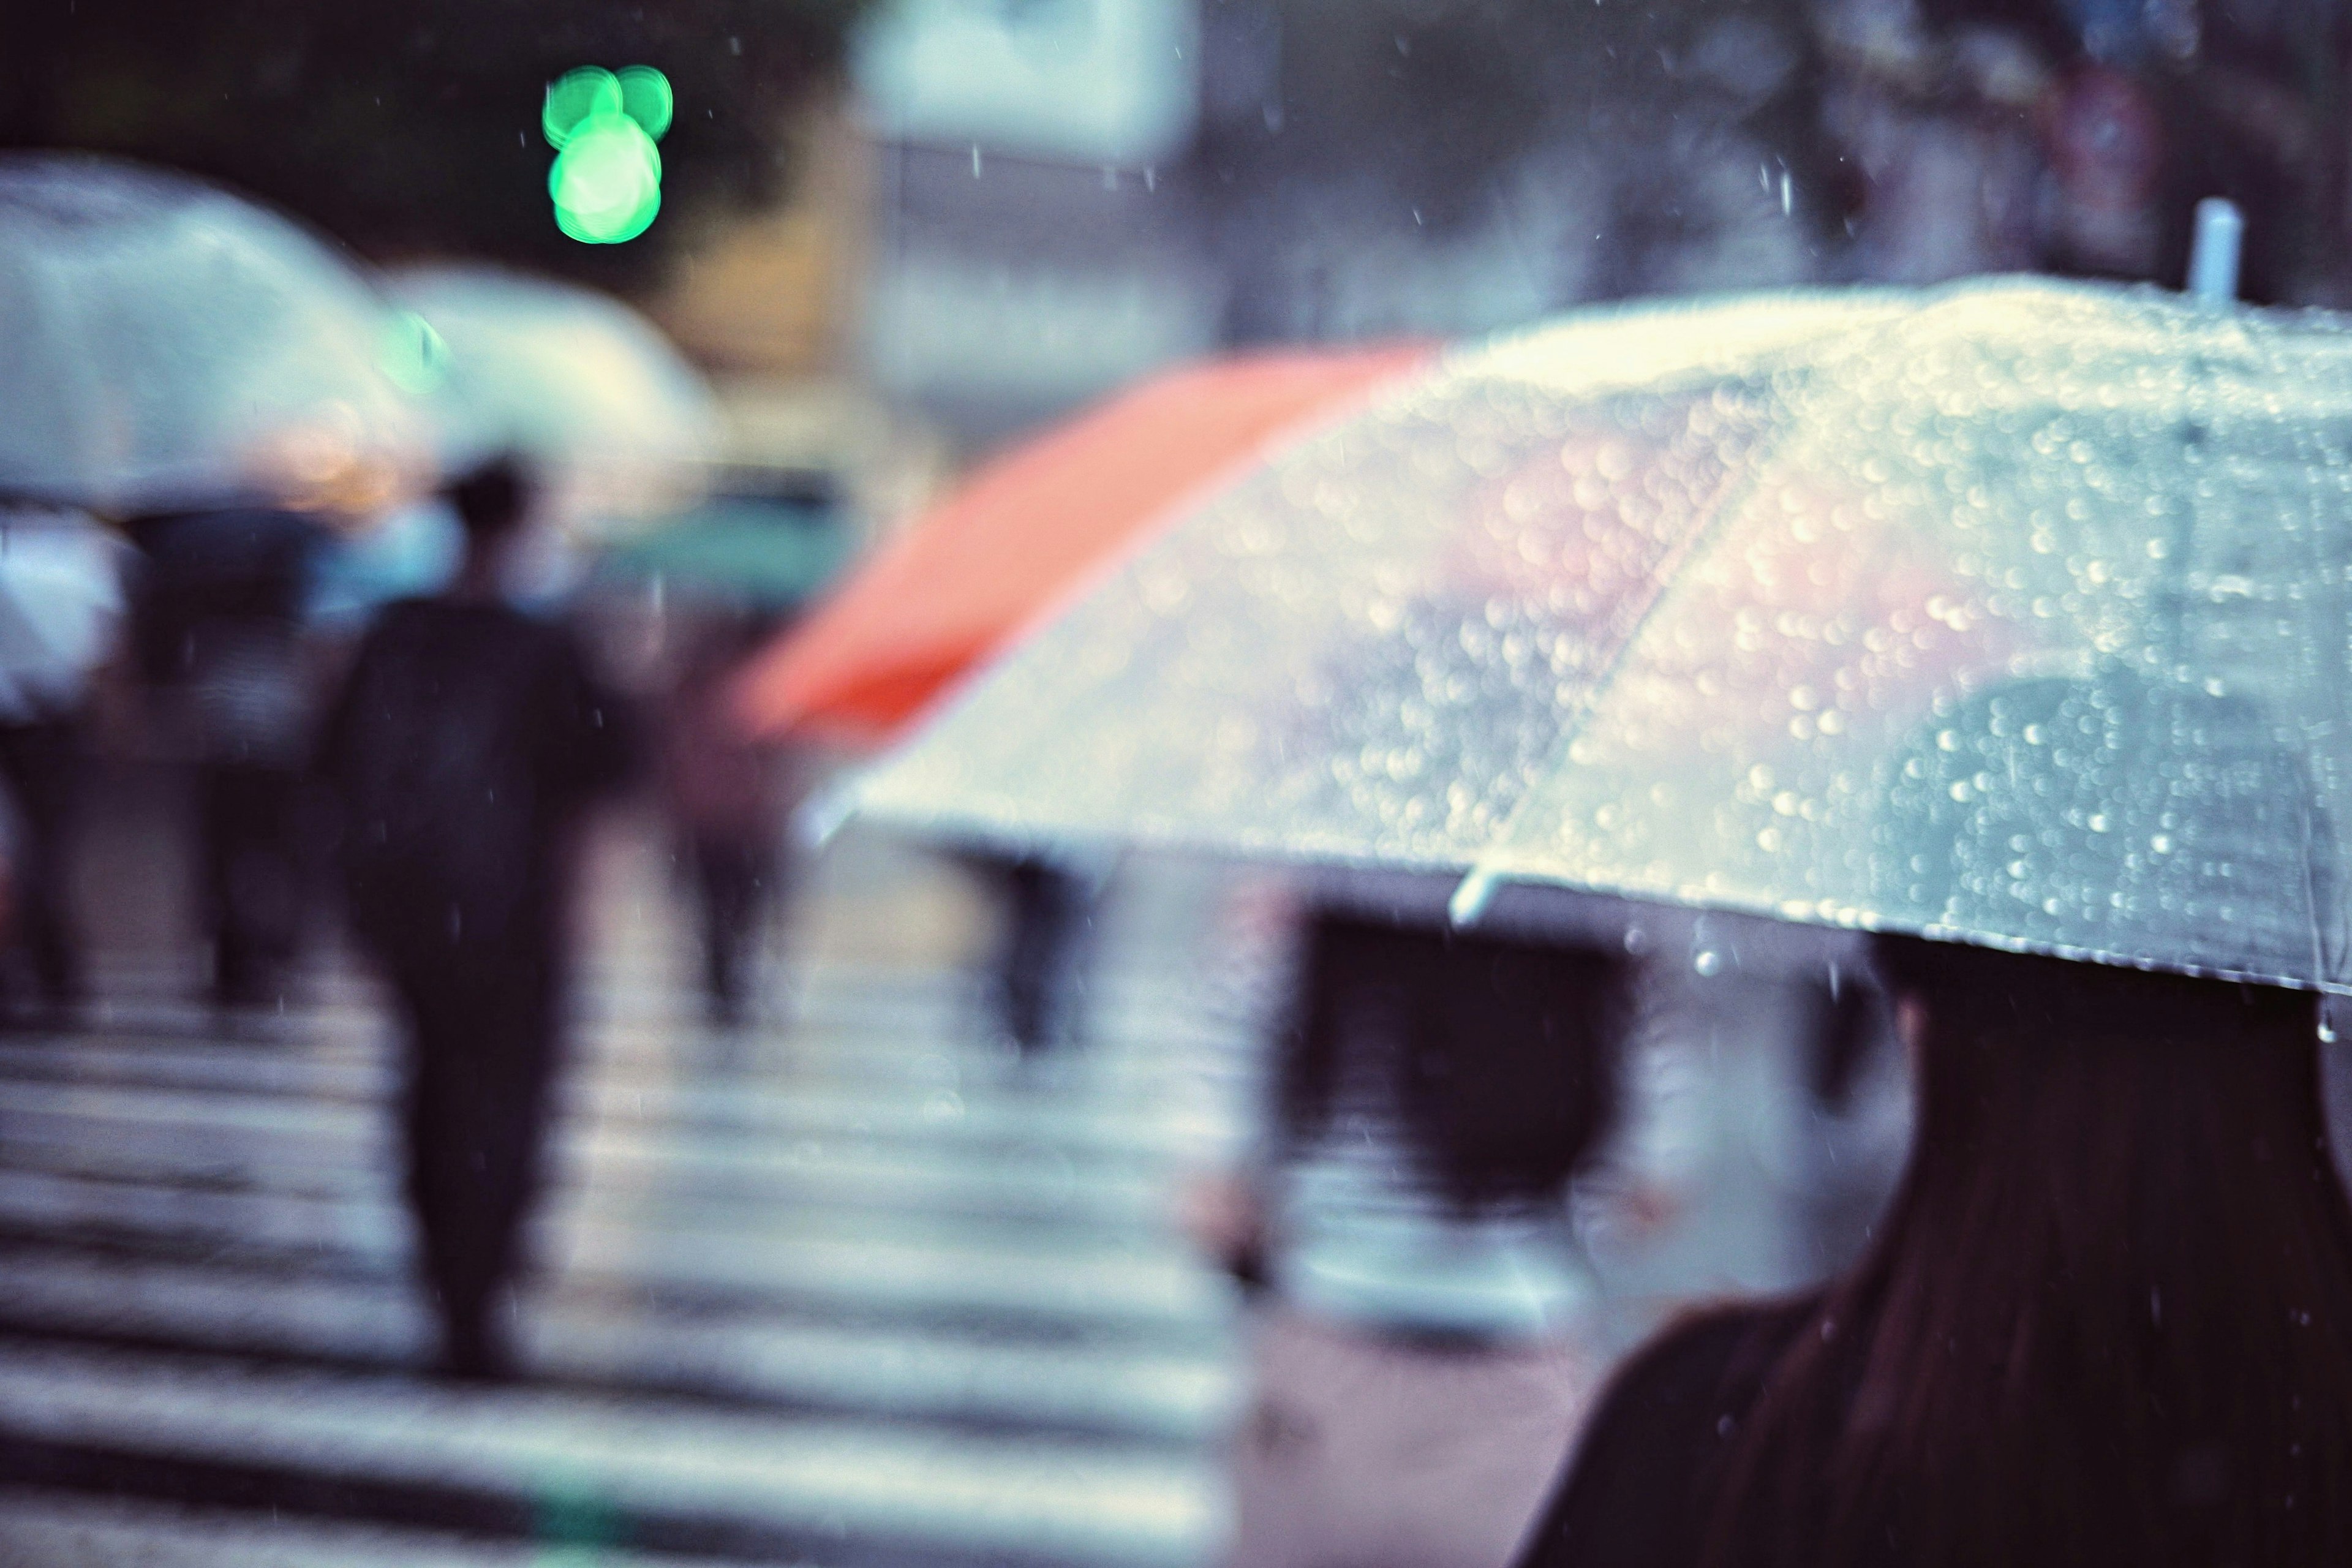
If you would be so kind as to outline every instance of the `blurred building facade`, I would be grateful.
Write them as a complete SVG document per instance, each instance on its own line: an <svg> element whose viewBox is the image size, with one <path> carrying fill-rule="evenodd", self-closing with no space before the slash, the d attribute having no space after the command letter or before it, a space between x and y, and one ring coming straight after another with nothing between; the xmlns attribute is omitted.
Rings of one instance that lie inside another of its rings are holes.
<svg viewBox="0 0 2352 1568"><path fill-rule="evenodd" d="M852 52L851 87L807 116L790 206L713 234L685 266L657 313L703 362L772 390L782 377L914 416L960 451L983 447L1174 360L1248 343L1484 333L1586 301L1822 281L1920 282L2005 268L2177 280L2195 198L2231 194L2250 208L2252 294L2326 302L2344 294L2347 137L2325 121L2345 56L2334 0L2269 8L1996 6L1937 0L1761 0L1738 7L1575 8L1510 0L1473 7L1383 0L899 0L873 13Z"/></svg>
<svg viewBox="0 0 2352 1568"><path fill-rule="evenodd" d="M1205 240L1205 205L1185 165L1198 129L1203 74L1196 0L908 0L878 15L853 54L863 123L874 149L875 237L860 344L871 381L887 395L922 408L965 439L988 439L1042 419L1161 364L1215 346L1223 289Z"/></svg>

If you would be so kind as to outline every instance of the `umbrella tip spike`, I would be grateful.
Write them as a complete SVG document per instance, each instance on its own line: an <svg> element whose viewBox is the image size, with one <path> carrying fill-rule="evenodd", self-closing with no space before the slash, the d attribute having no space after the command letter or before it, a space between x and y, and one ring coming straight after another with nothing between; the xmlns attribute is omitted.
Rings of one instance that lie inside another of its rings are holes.
<svg viewBox="0 0 2352 1568"><path fill-rule="evenodd" d="M2195 229L2188 279L2188 293L2201 303L2227 306L2237 299L2241 253L2245 225L2242 214L2234 202L2210 196L2198 202L2195 213Z"/></svg>
<svg viewBox="0 0 2352 1568"><path fill-rule="evenodd" d="M1448 900L1449 922L1456 929L1467 929L1476 925L1487 911L1501 886L1500 875L1489 869L1478 868L1465 875Z"/></svg>

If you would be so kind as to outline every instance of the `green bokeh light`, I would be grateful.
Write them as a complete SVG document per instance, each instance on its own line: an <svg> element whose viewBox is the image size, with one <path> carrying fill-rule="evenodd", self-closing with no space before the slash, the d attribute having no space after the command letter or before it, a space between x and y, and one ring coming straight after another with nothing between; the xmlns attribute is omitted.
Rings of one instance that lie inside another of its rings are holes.
<svg viewBox="0 0 2352 1568"><path fill-rule="evenodd" d="M625 101L620 82L614 73L597 67L584 67L569 72L547 89L542 112L542 131L551 145L562 150L574 131L584 122L601 115L624 113Z"/></svg>
<svg viewBox="0 0 2352 1568"><path fill-rule="evenodd" d="M660 70L646 66L625 67L616 77L623 111L657 142L671 126L674 110L674 93L668 79Z"/></svg>
<svg viewBox="0 0 2352 1568"><path fill-rule="evenodd" d="M586 243L620 244L643 233L657 214L661 200L659 156L651 139L634 121L619 115L594 118L575 131L557 157L549 180L559 225L566 235Z"/></svg>
<svg viewBox="0 0 2352 1568"><path fill-rule="evenodd" d="M635 238L650 226L660 210L662 164L655 142L670 128L675 101L668 79L655 68L633 65L614 73L597 67L584 67L568 73L548 88L542 112L542 130L558 153L548 180L560 229L583 243L614 244Z"/></svg>

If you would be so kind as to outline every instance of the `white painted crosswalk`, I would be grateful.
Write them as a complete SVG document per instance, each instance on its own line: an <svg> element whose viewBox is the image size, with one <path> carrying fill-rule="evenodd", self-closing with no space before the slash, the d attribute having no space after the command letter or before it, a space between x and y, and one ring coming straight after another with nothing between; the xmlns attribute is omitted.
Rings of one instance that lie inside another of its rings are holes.
<svg viewBox="0 0 2352 1568"><path fill-rule="evenodd" d="M269 1468L328 1483L351 1478L416 1493L530 1499L579 1494L629 1520L636 1539L726 1537L815 1551L835 1541L854 1557L924 1549L936 1554L1177 1567L1199 1562L1210 1546L1217 1512L1207 1471L1160 1454L1073 1438L993 1437L885 1423L736 1411L651 1395L600 1396L536 1388L484 1391L419 1385L413 1378L278 1368L180 1354L170 1358L58 1347L0 1345L0 1424L17 1442L158 1466Z"/></svg>
<svg viewBox="0 0 2352 1568"><path fill-rule="evenodd" d="M579 1292L545 1291L526 1327L528 1361L544 1378L692 1391L731 1403L835 1410L1006 1428L1067 1429L1193 1444L1213 1439L1230 1412L1233 1381L1219 1342L1143 1344L1126 1339L1022 1341L995 1329L959 1332L940 1326L789 1316L772 1308L688 1315ZM0 1325L25 1333L223 1352L356 1366L413 1365L429 1350L429 1327L402 1282L255 1277L218 1268L58 1252L0 1252Z"/></svg>
<svg viewBox="0 0 2352 1568"><path fill-rule="evenodd" d="M269 1510L236 1510L18 1487L0 1487L0 1562L11 1568L710 1568L707 1559L646 1554L607 1546L569 1547L529 1540L499 1541L461 1537L448 1532L323 1520Z"/></svg>
<svg viewBox="0 0 2352 1568"><path fill-rule="evenodd" d="M837 965L814 971L793 1000L791 1026L714 1037L660 978L627 969L600 975L562 1091L518 1337L530 1376L517 1385L451 1386L421 1375L431 1333L410 1280L411 1236L398 1200L397 1060L364 983L331 977L300 1007L226 1027L173 996L173 975L107 973L108 1005L84 1036L0 1040L0 1564L379 1564L783 1563L832 1565L1193 1568L1213 1560L1224 1524L1215 1452L1237 1394L1228 1286L1189 1253L1171 1218L1177 1182L1232 1142L1246 1068L1244 1038L1183 981L1139 960L1108 973L1090 1002L1091 1037L1077 1056L1024 1068L971 1037L953 973Z"/></svg>

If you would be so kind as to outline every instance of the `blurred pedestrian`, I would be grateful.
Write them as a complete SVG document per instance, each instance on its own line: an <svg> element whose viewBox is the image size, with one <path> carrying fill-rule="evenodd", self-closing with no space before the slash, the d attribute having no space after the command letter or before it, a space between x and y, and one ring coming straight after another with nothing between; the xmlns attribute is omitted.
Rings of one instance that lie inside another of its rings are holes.
<svg viewBox="0 0 2352 1568"><path fill-rule="evenodd" d="M1231 1568L1503 1568L1601 1379L1596 1281L1571 1227L1570 1185L1610 1127L1632 992L1628 961L1599 949L1485 937L1328 906L1310 916L1292 1023L1282 1037L1275 1133L1255 1177L1195 1208L1195 1228L1257 1292L1252 1395L1234 1447L1236 1521Z"/></svg>
<svg viewBox="0 0 2352 1568"><path fill-rule="evenodd" d="M770 614L709 612L694 630L662 714L661 756L664 799L697 901L707 1007L712 1023L731 1027L744 1016L747 985L768 916L785 889L782 826L790 802L789 758L780 742L751 736L732 719L729 697L746 663L775 633L779 620Z"/></svg>
<svg viewBox="0 0 2352 1568"><path fill-rule="evenodd" d="M1887 936L1876 954L1922 1079L1918 1138L1902 1194L1865 1258L1822 1291L1701 1315L1658 1340L1618 1377L1523 1562L1527 1568L1594 1564L2327 1564L2352 1561L2352 1497L2339 1485L2343 1454L2352 1451L2352 1213L2331 1170L2315 1074L2316 1012L2313 994Z"/></svg>
<svg viewBox="0 0 2352 1568"><path fill-rule="evenodd" d="M963 860L994 895L1000 910L996 941L983 983L990 1022L996 1033L1022 1059L1033 1059L1077 1034L1079 976L1097 904L1097 879L1054 856L973 848L964 851Z"/></svg>
<svg viewBox="0 0 2352 1568"><path fill-rule="evenodd" d="M311 742L315 689L302 626L311 568L327 536L308 514L256 506L152 517L132 525L147 557L134 615L142 671L176 706L194 758L199 922L211 948L211 994L223 1007L265 1005L278 999L302 931L309 872L300 828L304 763Z"/></svg>
<svg viewBox="0 0 2352 1568"><path fill-rule="evenodd" d="M442 595L389 605L362 642L325 733L320 760L340 800L346 890L354 929L388 979L408 1028L407 1188L443 1331L442 1366L454 1376L500 1376L512 1370L499 1300L520 1261L520 1229L536 1186L551 1079L560 1061L576 833L586 805L621 781L629 763L623 717L567 630L512 608L502 596L505 570L531 515L532 489L519 468L502 461L461 480L451 495L467 536L462 569Z"/></svg>
<svg viewBox="0 0 2352 1568"><path fill-rule="evenodd" d="M84 513L24 509L0 514L0 768L15 806L10 835L11 947L22 947L41 1005L54 1019L69 1016L84 996L83 963L71 909L74 837L84 788L84 733L94 674L111 654L123 604L118 543Z"/></svg>

